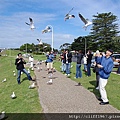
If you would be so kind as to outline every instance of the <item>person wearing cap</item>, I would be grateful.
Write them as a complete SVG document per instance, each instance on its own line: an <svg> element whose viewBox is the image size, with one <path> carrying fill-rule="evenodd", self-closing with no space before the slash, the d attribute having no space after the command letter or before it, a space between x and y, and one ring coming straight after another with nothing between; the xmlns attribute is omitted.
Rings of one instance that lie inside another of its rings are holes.
<svg viewBox="0 0 120 120"><path fill-rule="evenodd" d="M101 97L102 98L98 99L98 100L102 101L100 103L100 105L104 105L109 104L108 97L107 99L107 94L105 88L106 84L107 86L108 79L113 68L113 60L111 56L113 54L113 50L109 49L108 51L107 49L105 56L101 57L101 60L99 64L97 64L98 68L100 68L99 71L99 77L100 75L99 82L99 90Z"/></svg>

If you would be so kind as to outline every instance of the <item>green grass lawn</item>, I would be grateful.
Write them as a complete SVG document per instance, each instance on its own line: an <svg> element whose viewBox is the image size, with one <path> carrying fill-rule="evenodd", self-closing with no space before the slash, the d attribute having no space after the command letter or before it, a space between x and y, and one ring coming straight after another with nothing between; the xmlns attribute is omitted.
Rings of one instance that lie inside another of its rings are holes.
<svg viewBox="0 0 120 120"><path fill-rule="evenodd" d="M13 70L15 70L17 72L14 64L16 56L20 51L11 51L12 55L10 57L9 54L9 50L5 52L8 54L8 56L1 56L0 59L0 71L1 75L0 82L0 96L1 100L0 105L0 112L5 111L6 113L42 113L42 109L40 105L39 97L38 96L38 92L37 88L33 89L29 89L30 82L27 80L26 75L23 74L21 80L23 79L24 80L21 85L18 85L16 79L17 78L13 76ZM106 88L108 95L109 100L111 105L112 105L118 109L120 110L120 101L119 103L120 97L119 91L120 89L120 76L111 73L111 75L110 77L107 85ZM92 72L92 76L90 77L86 77L85 73L82 71L82 78L80 79L74 79L75 75L76 68L76 63L72 63L73 67L71 69L71 77L70 75L71 80L73 80L77 82L81 82L83 86L91 92L95 94L96 96L100 96L99 93L99 91L95 89L95 83L96 85L95 77L95 73ZM57 60L54 60L54 66L59 72L60 70L61 62ZM33 55L34 57L34 59L45 60L47 56L43 55ZM14 91L17 97L16 99L11 99L10 96L11 95L13 91ZM19 120L20 117L20 119L22 118L17 115L13 118ZM5 77L7 80L7 81L3 83L2 81ZM31 70L31 76L35 75L34 74L33 70L32 72ZM26 120L32 117L27 115L26 118L27 116ZM24 114L23 114L23 118L25 118ZM39 116L35 115L35 118ZM12 115L11 117L13 117ZM83 66L82 67L83 69Z"/></svg>
<svg viewBox="0 0 120 120"><path fill-rule="evenodd" d="M17 83L16 77L13 76L13 70L15 70L17 75L17 73L16 66L14 64L16 56L16 55L11 57L7 56L1 56L0 59L0 72L1 76L0 81L0 112L5 111L7 113L42 113L42 108L41 108L39 99L38 92L37 88L33 89L30 89L28 88L31 83L30 82L27 78L25 74L22 74L21 78L21 82L23 79L23 81L19 86ZM17 97L16 99L11 99L10 95L11 95L13 91L14 91ZM34 76L34 72L32 70L31 72L31 76ZM6 77L7 81L6 82L2 82L3 78L4 80ZM14 53L18 53L18 51ZM15 116L17 117L19 115ZM18 118L14 118L16 119Z"/></svg>
<svg viewBox="0 0 120 120"><path fill-rule="evenodd" d="M108 83L106 87L107 92L109 101L111 105L120 110L120 101L119 103L120 99L120 76L115 74L111 73L110 77L108 81ZM83 87L84 87L89 90L89 91L93 93L98 97L100 97L99 91L95 89L96 82L95 77L95 73L92 72L92 76L90 77L86 77L85 73L83 72L85 71L82 71L82 78L76 79L74 79L76 70L76 63L72 63L73 67L71 69L71 74L70 78L75 81L78 82L82 83ZM55 68L59 71L61 71L60 66L61 66L61 62L59 61L55 61L54 64ZM82 64L82 69L83 69L83 65Z"/></svg>

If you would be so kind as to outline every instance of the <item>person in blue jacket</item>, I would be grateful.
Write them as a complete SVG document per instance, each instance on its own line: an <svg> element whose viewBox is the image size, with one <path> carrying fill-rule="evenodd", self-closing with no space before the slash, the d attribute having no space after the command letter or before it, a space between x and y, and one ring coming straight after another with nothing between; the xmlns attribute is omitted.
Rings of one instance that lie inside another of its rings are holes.
<svg viewBox="0 0 120 120"><path fill-rule="evenodd" d="M99 77L100 75L99 82L99 90L101 97L99 100L101 101L100 104L100 105L104 105L109 104L108 97L107 99L107 94L105 88L106 84L107 86L108 79L113 68L113 60L111 56L113 54L113 50L109 49L108 51L107 49L105 56L102 57L100 62L101 63L96 65L100 68L99 71Z"/></svg>

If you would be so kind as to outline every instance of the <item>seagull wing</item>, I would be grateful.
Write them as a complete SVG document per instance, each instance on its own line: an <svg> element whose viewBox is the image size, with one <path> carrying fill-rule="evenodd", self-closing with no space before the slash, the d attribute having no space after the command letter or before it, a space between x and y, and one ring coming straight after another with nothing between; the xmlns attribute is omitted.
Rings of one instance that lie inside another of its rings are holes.
<svg viewBox="0 0 120 120"><path fill-rule="evenodd" d="M87 24L87 22L85 18L79 13L79 16L82 21L86 24Z"/></svg>
<svg viewBox="0 0 120 120"><path fill-rule="evenodd" d="M73 9L74 7L71 9L70 10L65 16L65 17L69 16L69 14Z"/></svg>
<svg viewBox="0 0 120 120"><path fill-rule="evenodd" d="M70 10L68 13L68 14L72 11L74 7L71 9Z"/></svg>
<svg viewBox="0 0 120 120"><path fill-rule="evenodd" d="M31 25L33 22L32 18L29 18Z"/></svg>
<svg viewBox="0 0 120 120"><path fill-rule="evenodd" d="M40 40L38 39L36 40L40 42Z"/></svg>
<svg viewBox="0 0 120 120"><path fill-rule="evenodd" d="M27 25L31 25L29 23L25 22Z"/></svg>

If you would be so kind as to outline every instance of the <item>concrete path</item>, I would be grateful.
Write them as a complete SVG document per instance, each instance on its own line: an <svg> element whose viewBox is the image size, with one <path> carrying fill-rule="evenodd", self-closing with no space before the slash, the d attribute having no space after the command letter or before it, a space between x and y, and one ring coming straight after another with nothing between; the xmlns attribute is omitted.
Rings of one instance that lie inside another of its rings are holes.
<svg viewBox="0 0 120 120"><path fill-rule="evenodd" d="M53 79L53 84L48 86L47 81L49 81L49 75L47 75L47 73L46 68L44 63L42 63L42 65L36 65L36 68L34 68L35 74L37 79L38 89L40 101L41 106L42 106L44 114L45 113L120 113L120 111L110 105L99 105L99 101L96 99L95 95L86 89L82 86L76 86L77 83L69 78L68 78L63 74L59 72L58 71L54 72ZM41 68L42 66L42 70L39 73L37 69L38 66Z"/></svg>

